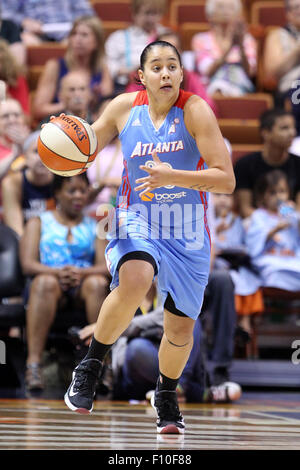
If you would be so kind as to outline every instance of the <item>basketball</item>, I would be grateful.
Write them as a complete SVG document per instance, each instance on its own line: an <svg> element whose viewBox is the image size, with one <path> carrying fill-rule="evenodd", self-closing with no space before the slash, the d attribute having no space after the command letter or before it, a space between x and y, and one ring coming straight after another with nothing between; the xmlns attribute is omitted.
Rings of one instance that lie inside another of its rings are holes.
<svg viewBox="0 0 300 470"><path fill-rule="evenodd" d="M61 176L70 177L84 172L91 166L97 154L98 143L96 135L94 131L88 123L79 117L70 115L65 115L53 119L42 128L38 141L38 153L44 165L52 172Z"/></svg>

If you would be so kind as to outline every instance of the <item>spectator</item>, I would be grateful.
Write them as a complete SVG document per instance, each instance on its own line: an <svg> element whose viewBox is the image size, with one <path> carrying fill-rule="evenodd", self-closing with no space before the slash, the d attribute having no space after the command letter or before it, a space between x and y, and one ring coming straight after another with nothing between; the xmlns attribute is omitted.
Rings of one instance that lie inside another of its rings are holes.
<svg viewBox="0 0 300 470"><path fill-rule="evenodd" d="M61 80L58 94L59 100L64 106L63 113L77 116L85 120L91 124L93 121L91 114L92 93L90 87L90 78L88 73L84 71L72 71L64 75ZM39 124L48 123L50 116L48 116ZM61 113L57 113L58 116Z"/></svg>
<svg viewBox="0 0 300 470"><path fill-rule="evenodd" d="M69 35L67 50L65 56L59 59L50 59L46 64L43 72L39 80L34 102L34 111L36 119L42 119L50 115L56 115L64 110L66 104L59 100L58 92L62 77L72 70L88 72L91 78L90 85L94 98L95 103L99 103L100 99L112 93L113 87L109 71L105 60L103 31L100 20L96 17L87 17L79 17L74 23Z"/></svg>
<svg viewBox="0 0 300 470"><path fill-rule="evenodd" d="M3 219L6 224L14 230L20 237L23 233L25 224L31 217L37 216L43 212L48 208L54 207L54 203L52 186L53 174L43 164L37 152L37 145L39 130L29 135L25 142L23 147L25 159L25 169L8 174L2 181Z"/></svg>
<svg viewBox="0 0 300 470"><path fill-rule="evenodd" d="M0 80L4 81L6 85L6 90L7 96L16 99L21 105L24 113L28 115L30 114L29 93L29 89L27 81L25 75L22 70L15 57L11 51L8 44L5 40L0 39Z"/></svg>
<svg viewBox="0 0 300 470"><path fill-rule="evenodd" d="M16 159L23 153L23 145L30 132L30 130L26 123L26 119L19 102L14 99L7 99L0 102L0 179L3 178L12 166L16 166L20 163L22 166L22 162L16 162Z"/></svg>
<svg viewBox="0 0 300 470"><path fill-rule="evenodd" d="M19 65L24 66L26 63L26 50L22 42L20 32L20 28L15 22L14 16L10 19L5 19L2 14L2 10L5 5L0 5L0 38L7 41L9 44L9 46Z"/></svg>
<svg viewBox="0 0 300 470"><path fill-rule="evenodd" d="M87 207L87 212L92 216L98 215L100 216L107 212L107 204L115 206L117 191L122 182L123 164L123 154L121 148L120 139L116 138L99 153L94 163L87 171L91 187L89 200L89 204ZM106 100L100 107L99 112L99 116L104 110L110 100Z"/></svg>
<svg viewBox="0 0 300 470"><path fill-rule="evenodd" d="M206 12L207 18L210 24L210 30L207 32L197 33L192 39L192 49L195 53L195 57L197 70L201 77L209 95L220 93L227 96L237 96L256 91L252 80L256 74L257 60L257 56L256 43L254 39L247 31L246 25L242 13L242 5L240 0L207 0L206 5Z"/></svg>
<svg viewBox="0 0 300 470"><path fill-rule="evenodd" d="M299 62L300 50L300 0L285 0L286 10L286 26L279 28L272 29L265 40L263 67L265 77L275 78L278 83L277 88L278 93L277 98L277 106L282 105L289 92L293 86L294 81L300 78L300 66Z"/></svg>
<svg viewBox="0 0 300 470"><path fill-rule="evenodd" d="M44 212L37 218L32 218L26 226L20 245L20 257L24 274L30 278L30 283L25 294L25 299L28 295L26 323L28 351L26 377L26 384L28 389L43 389L43 382L41 362L48 333L56 315L57 307L69 298L74 300L76 306L83 302L88 323L95 322L101 305L105 297L108 284L102 241L96 237L96 221L83 215L83 209L87 201L89 183L85 173L80 175L68 178L55 176L53 185L56 202L56 209Z"/></svg>
<svg viewBox="0 0 300 470"><path fill-rule="evenodd" d="M207 286L205 292L205 301L203 307L203 320L211 324L211 329L207 327L206 323L205 329L211 330L211 339L208 353L213 366L211 381L213 385L218 386L230 380L230 369L233 361L235 336L237 317L235 306L234 285L228 269L211 269Z"/></svg>
<svg viewBox="0 0 300 470"><path fill-rule="evenodd" d="M217 109L215 103L211 97L207 95L205 88L202 83L198 75L194 72L184 69L184 78L180 88L193 93L199 96L205 100L211 107L217 115ZM176 32L169 30L157 37L157 40L165 41L170 43L176 47L180 54L182 54L180 37ZM137 73L131 76L133 78L126 88L126 92L139 91L141 86L137 80Z"/></svg>
<svg viewBox="0 0 300 470"><path fill-rule="evenodd" d="M115 82L115 92L120 93L124 91L129 81L130 74L138 69L140 62L140 55L146 45L152 41L156 40L157 35L163 33L166 29L160 23L166 4L165 0L132 0L131 6L132 10L132 25L126 29L113 32L106 41L105 46L109 69Z"/></svg>
<svg viewBox="0 0 300 470"><path fill-rule="evenodd" d="M249 335L252 331L251 322L251 315L263 312L263 302L262 293L260 288L261 284L260 278L252 267L245 241L246 232L244 228L242 219L234 212L234 199L233 195L221 194L213 194L213 203L215 212L214 243L215 260L214 267L221 269L228 269L234 284L235 306L238 317L239 331L241 333L245 332Z"/></svg>
<svg viewBox="0 0 300 470"><path fill-rule="evenodd" d="M287 175L291 191L291 197L300 208L300 160L298 156L290 154L288 150L296 134L295 123L294 117L290 112L280 109L272 109L263 113L260 119L260 129L263 142L263 147L262 151L249 154L242 157L235 164L236 189L235 193L239 214L244 218L250 216L255 209L254 188L258 175L262 175L275 169L280 169Z"/></svg>
<svg viewBox="0 0 300 470"><path fill-rule="evenodd" d="M88 0L77 0L75 3L70 0L44 0L42 3L35 0L9 0L9 2L5 2L2 8L4 17L10 20L17 22L22 29L22 39L26 46L39 44L43 41L54 41L58 42L63 40L69 33L73 22L79 17L85 15L94 15L95 13Z"/></svg>
<svg viewBox="0 0 300 470"><path fill-rule="evenodd" d="M115 207L117 192L122 181L123 163L123 155L120 142L118 138L116 138L103 150L98 155L93 165L88 170L88 174L89 178L92 183L92 188L90 198L91 203L87 208L90 214L102 215L100 208L100 206L109 204Z"/></svg>
<svg viewBox="0 0 300 470"><path fill-rule="evenodd" d="M256 189L257 193L258 208L252 214L251 219L247 233L246 241L254 263L261 275L263 286L283 289L289 291L300 291L300 268L299 245L300 238L299 225L300 216L289 202L290 194L289 182L286 174L278 170L274 170L261 176L257 183Z"/></svg>

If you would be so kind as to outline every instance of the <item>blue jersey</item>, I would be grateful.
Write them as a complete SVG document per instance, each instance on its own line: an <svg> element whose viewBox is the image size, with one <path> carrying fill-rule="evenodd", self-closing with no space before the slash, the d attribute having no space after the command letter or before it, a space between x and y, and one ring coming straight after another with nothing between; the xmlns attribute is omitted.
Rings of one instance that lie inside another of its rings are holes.
<svg viewBox="0 0 300 470"><path fill-rule="evenodd" d="M186 128L184 121L184 105L193 94L181 90L177 100L170 110L161 126L157 130L150 118L147 91L142 91L137 94L127 122L119 136L124 157L124 168L121 185L118 192L115 224L109 236L110 242L106 250L107 262L113 277L112 288L118 284L117 261L130 251L146 251L155 259L158 270L158 283L163 301L169 292L178 309L194 318L200 313L203 293L209 275L210 238L206 215L208 196L206 192L170 185L152 190L140 197L134 189L137 185L136 179L147 176L146 172L140 169L140 165L151 167L155 164L151 154L155 150L163 164L177 170L200 171L207 167L198 149L195 141Z"/></svg>
<svg viewBox="0 0 300 470"><path fill-rule="evenodd" d="M155 128L149 113L147 91L140 91L135 100L128 120L119 137L121 141L124 158L124 169L122 177L122 183L117 198L118 208L137 212L139 210L153 229L167 225L174 232L174 226L180 237L180 226L184 235L190 236L197 230L199 241L201 232L201 238L204 245L205 237L209 243L209 232L206 215L208 196L206 192L198 191L181 187L169 186L158 188L145 194L140 198L139 193L134 191L136 179L147 176L146 172L140 169L140 165L152 167L154 163L151 154L155 149L162 162L171 168L182 170L199 171L207 167L199 152L195 141L187 130L184 121L184 105L192 94L181 90L178 98L159 129ZM163 221L162 213L166 214Z"/></svg>

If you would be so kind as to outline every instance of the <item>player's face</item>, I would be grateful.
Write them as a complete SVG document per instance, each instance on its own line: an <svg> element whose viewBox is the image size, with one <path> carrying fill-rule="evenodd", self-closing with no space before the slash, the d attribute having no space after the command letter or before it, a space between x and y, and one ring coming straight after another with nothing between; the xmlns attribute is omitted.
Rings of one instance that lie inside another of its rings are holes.
<svg viewBox="0 0 300 470"><path fill-rule="evenodd" d="M140 79L148 91L159 100L169 99L177 95L180 87L180 84L183 79L183 71L176 53L171 47L154 46L149 52L144 67L144 71L139 70Z"/></svg>
<svg viewBox="0 0 300 470"><path fill-rule="evenodd" d="M75 217L81 214L83 209L88 201L88 186L86 182L82 178L74 176L75 177L67 178L63 184L62 188L57 192L56 197L59 204L61 208L67 215L71 217Z"/></svg>

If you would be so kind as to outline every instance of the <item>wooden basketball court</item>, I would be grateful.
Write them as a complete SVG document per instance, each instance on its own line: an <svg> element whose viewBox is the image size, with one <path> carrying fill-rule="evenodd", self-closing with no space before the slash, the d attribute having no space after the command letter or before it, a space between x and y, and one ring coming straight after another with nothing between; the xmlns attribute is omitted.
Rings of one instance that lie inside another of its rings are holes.
<svg viewBox="0 0 300 470"><path fill-rule="evenodd" d="M0 399L0 450L104 450L108 451L123 450L129 451L140 450L175 450L179 451L192 450L300 450L300 403L299 394L286 392L277 394L265 393L245 393L238 403L230 405L197 405L189 404L181 405L186 424L186 432L184 436L162 436L156 434L155 417L154 411L149 404L130 404L126 402L96 401L92 415L80 415L69 410L62 400L28 399Z"/></svg>

